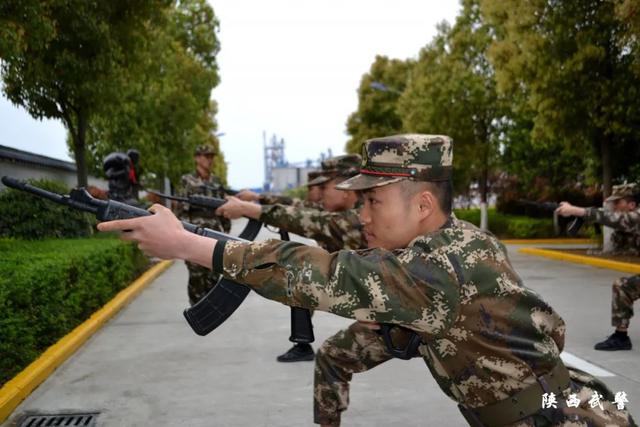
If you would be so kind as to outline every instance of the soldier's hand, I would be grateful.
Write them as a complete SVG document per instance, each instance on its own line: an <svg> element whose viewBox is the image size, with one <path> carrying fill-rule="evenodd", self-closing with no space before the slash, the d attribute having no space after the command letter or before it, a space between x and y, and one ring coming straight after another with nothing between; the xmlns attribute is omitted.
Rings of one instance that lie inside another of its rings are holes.
<svg viewBox="0 0 640 427"><path fill-rule="evenodd" d="M587 213L585 208L575 206L569 203L570 202L562 201L556 211L558 215L567 217L570 216L582 217Z"/></svg>
<svg viewBox="0 0 640 427"><path fill-rule="evenodd" d="M216 210L216 214L231 219L236 219L244 216L255 219L259 218L261 211L261 206L251 202L244 201L232 196L227 196L227 202Z"/></svg>
<svg viewBox="0 0 640 427"><path fill-rule="evenodd" d="M155 204L148 209L155 215L124 220L117 220L99 223L97 227L101 231L121 231L120 237L124 240L137 242L140 249L148 255L166 259L182 258L185 252L185 246L190 234L183 228L182 224L169 209L159 204Z"/></svg>
<svg viewBox="0 0 640 427"><path fill-rule="evenodd" d="M254 202L259 201L260 196L259 194L249 190L242 190L235 196L239 199L243 201Z"/></svg>

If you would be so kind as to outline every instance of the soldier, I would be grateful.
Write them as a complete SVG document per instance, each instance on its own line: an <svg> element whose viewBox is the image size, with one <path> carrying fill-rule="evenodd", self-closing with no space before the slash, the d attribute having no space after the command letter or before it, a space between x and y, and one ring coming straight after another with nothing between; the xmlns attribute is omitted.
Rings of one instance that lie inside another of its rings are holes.
<svg viewBox="0 0 640 427"><path fill-rule="evenodd" d="M220 179L211 173L211 169L216 150L210 145L200 145L195 149L194 158L196 166L196 173L182 175L178 195L185 197L194 194L220 198L224 198L225 194ZM177 203L176 208L176 216L186 221L215 230L229 232L231 225L229 220L216 214L209 209L190 205L186 203ZM191 305L197 303L217 282L220 275L189 261L185 262L189 272L188 289L188 296Z"/></svg>
<svg viewBox="0 0 640 427"><path fill-rule="evenodd" d="M612 195L604 201L613 203L612 210L592 207L586 208L574 206L567 202L562 202L557 211L560 215L585 217L586 220L614 228L618 237L617 245L624 241L626 247L618 247L617 250L633 248L637 251L640 246L640 208L638 204L640 195L640 190L636 184L625 184L613 187ZM612 286L612 324L615 328L614 333L593 347L597 350L613 351L618 350L632 350L632 344L627 332L633 312L633 302L640 298L640 274L617 279Z"/></svg>
<svg viewBox="0 0 640 427"><path fill-rule="evenodd" d="M131 157L127 154L120 152L112 152L105 157L103 161L103 169L108 181L108 187L107 198L123 202L136 206L140 206L137 194L137 179L132 181L133 163Z"/></svg>
<svg viewBox="0 0 640 427"><path fill-rule="evenodd" d="M510 263L503 245L492 235L451 215L452 184L452 147L450 137L435 135L398 135L365 142L363 166L359 175L342 183L339 188L364 191L365 199L360 214L368 244L372 249L329 253L322 249L289 242L270 241L253 243L225 242L187 233L169 211L158 205L152 208L156 215L98 225L102 231L129 230L122 238L137 241L142 249L155 256L187 259L209 267L229 278L245 284L264 297L289 305L321 310L363 321L398 325L421 337L419 352L443 391L457 402L466 420L471 426L616 425L634 425L627 409L618 410L612 401L614 397L605 385L583 373L568 371L559 356L564 344L565 324L558 314L534 292L523 285ZM315 421L330 426L340 424L342 386L350 373L361 371L361 366L342 366L331 374L319 400L327 402L316 415ZM589 400L597 391L600 405L590 405Z"/></svg>
<svg viewBox="0 0 640 427"><path fill-rule="evenodd" d="M316 182L316 179L321 176L322 172L320 171L309 171L307 175L307 195L305 200L295 199L285 196L274 194L259 194L249 190L242 190L235 196L241 200L257 202L263 205L270 205L275 204L290 205L302 207L310 207L321 208L322 190L321 182Z"/></svg>
<svg viewBox="0 0 640 427"><path fill-rule="evenodd" d="M319 187L324 209L308 207L278 205L260 205L231 198L219 211L223 216L233 219L243 216L256 219L262 222L296 234L316 240L321 247L330 252L334 252L343 249L362 249L366 246L361 229L357 211L358 195L353 191L342 191L335 189L336 185L357 174L360 166L360 156L354 154L332 157L322 162L322 173L309 182L312 188ZM280 362L311 361L314 357L314 351L310 344L296 343L287 351L276 358Z"/></svg>

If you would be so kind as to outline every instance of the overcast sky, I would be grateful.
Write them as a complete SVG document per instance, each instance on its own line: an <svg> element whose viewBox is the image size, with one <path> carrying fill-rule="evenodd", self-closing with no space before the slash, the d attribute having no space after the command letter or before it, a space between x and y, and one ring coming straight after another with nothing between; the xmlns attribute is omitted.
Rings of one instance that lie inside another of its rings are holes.
<svg viewBox="0 0 640 427"><path fill-rule="evenodd" d="M458 0L341 0L310 1L290 0L209 0L220 21L221 51L219 57L221 83L211 94L219 103L218 119L222 145L229 167L229 184L235 188L262 186L263 179L263 131L285 139L287 161L296 162L318 158L320 153L332 149L334 155L342 153L347 139L345 123L349 114L357 108L357 89L362 75L367 72L377 54L404 59L417 56L419 49L430 41L436 32L436 24L444 20L452 22L459 11ZM4 97L0 101L0 145L6 145L69 161L65 142L66 132L60 121L35 121L24 110L13 107Z"/></svg>

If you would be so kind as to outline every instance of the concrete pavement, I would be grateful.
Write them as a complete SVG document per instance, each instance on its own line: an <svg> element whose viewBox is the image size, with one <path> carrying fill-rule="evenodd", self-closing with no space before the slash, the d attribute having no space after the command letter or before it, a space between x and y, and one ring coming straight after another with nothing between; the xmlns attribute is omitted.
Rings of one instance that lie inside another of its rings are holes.
<svg viewBox="0 0 640 427"><path fill-rule="evenodd" d="M187 272L182 262L177 262L99 332L19 406L4 426L14 425L19 415L36 412L99 411L98 426L312 426L312 396L313 362L282 364L274 358L289 347L289 312L288 307L263 299L252 292L240 309L218 330L205 337L195 336L182 317L182 311L187 305L186 284ZM610 283L622 273L518 254L517 247L509 247L511 259L526 284L540 293L565 319L568 328L566 351L615 375L603 379L615 391L626 391L635 417L640 419L640 376L638 351L603 353L592 350L593 343L609 333ZM443 395L421 360L405 361L393 360L367 373L356 375L352 384L351 405L343 417L344 426L426 426L465 426L454 403ZM352 321L324 313L315 313L314 324L317 344ZM632 341L640 348L640 329L634 319L631 330Z"/></svg>

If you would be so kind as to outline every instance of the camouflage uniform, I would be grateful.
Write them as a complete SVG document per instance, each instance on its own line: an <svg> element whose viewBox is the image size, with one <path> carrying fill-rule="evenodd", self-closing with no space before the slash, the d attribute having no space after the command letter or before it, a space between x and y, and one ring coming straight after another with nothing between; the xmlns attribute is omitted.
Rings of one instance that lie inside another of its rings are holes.
<svg viewBox="0 0 640 427"><path fill-rule="evenodd" d="M329 252L333 252L343 249L362 249L366 246L359 219L357 208L336 212L325 211L318 203L303 201L298 201L299 203L287 206L281 204L263 205L259 221L302 236L313 239L323 248ZM309 173L309 179L308 186L320 185L336 177L350 177L357 174L360 161L360 155L345 155L331 158L322 162L322 173ZM276 359L280 361L312 360L314 352L309 344L297 345Z"/></svg>
<svg viewBox="0 0 640 427"><path fill-rule="evenodd" d="M359 220L357 208L347 210L339 212L330 212L315 208L295 206L276 205L263 205L259 221L308 238L314 239L321 247L330 252L334 252L343 249L361 249L366 247ZM313 185L320 185L338 176L349 177L357 174L361 156L355 155L345 155L331 158L322 162L322 175L309 182Z"/></svg>
<svg viewBox="0 0 640 427"><path fill-rule="evenodd" d="M393 251L374 249L329 253L321 249L290 242L269 241L256 243L218 242L214 250L214 269L232 279L246 284L264 297L289 305L321 310L357 320L401 325L419 334L422 339L420 354L443 391L465 408L470 424L473 416L483 417L483 425L537 426L542 425L628 425L630 417L626 410L618 411L612 402L602 402L604 409L590 407L588 399L595 388L607 398L613 398L601 384L585 374L572 372L570 382L559 355L564 345L565 324L558 314L533 291L524 286L508 260L504 247L494 236L452 216L442 228L415 238L406 248ZM364 149L366 154L361 174L338 187L361 189L408 177L424 180L445 179L451 172L451 143L447 136L406 135L368 141ZM316 405L315 421L337 425L346 402L342 399L351 373L367 369L389 359L377 341L359 340L357 326L353 326L334 339L344 338L344 350L354 352L349 358L356 363L324 371L314 391L321 405ZM540 410L543 385L557 394L560 403L573 392L582 400L578 408ZM548 374L558 373L555 380ZM525 410L525 418L517 414Z"/></svg>
<svg viewBox="0 0 640 427"><path fill-rule="evenodd" d="M229 219L215 215L213 210L202 207L192 206L187 203L178 203L176 207L176 215L181 219L194 224L203 226L211 229L228 233L231 227L231 223ZM211 175L205 180L196 173L183 175L178 190L178 196L185 197L192 195L201 195L219 198L224 198L225 194L222 183L218 177ZM217 283L219 276L208 269L193 263L185 262L189 272L188 291L189 300L192 305L199 301ZM212 152L210 147L202 146L197 149L196 154Z"/></svg>
<svg viewBox="0 0 640 427"><path fill-rule="evenodd" d="M269 194L261 194L258 202L262 205L281 205L304 208L322 209L321 203L316 202L312 202L307 200L303 200L298 198L292 198L287 196L267 193Z"/></svg>
<svg viewBox="0 0 640 427"><path fill-rule="evenodd" d="M307 200L303 200L298 198L292 198L287 196L268 193L260 195L258 202L262 205L272 205L277 204L298 207L321 209L322 207L320 203ZM321 171L309 171L307 185L308 188L319 184L312 184L312 181L319 176L321 176Z"/></svg>
<svg viewBox="0 0 640 427"><path fill-rule="evenodd" d="M585 218L586 220L614 228L614 242L616 250L633 250L636 256L640 247L640 208L629 212L617 212L601 208L587 208ZM633 302L640 298L640 274L627 277L623 277L615 281L612 286L612 326L617 327L628 328L630 320L634 313L633 308ZM620 198L633 197L638 193L637 185L633 184L626 184L618 186L614 186L612 194L606 201L614 201Z"/></svg>
<svg viewBox="0 0 640 427"><path fill-rule="evenodd" d="M308 238L314 239L321 247L330 252L334 252L343 249L360 249L366 247L359 218L357 208L339 212L331 212L310 208L299 208L294 206L272 205L262 206L262 212L259 221Z"/></svg>

